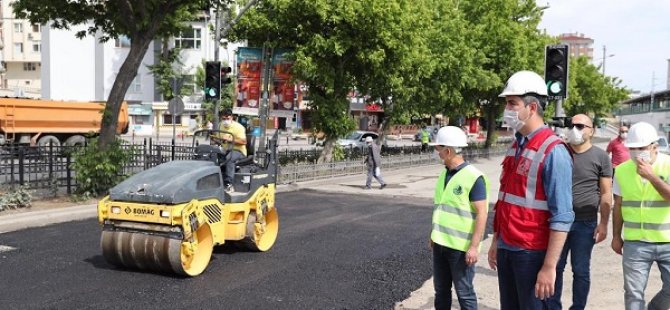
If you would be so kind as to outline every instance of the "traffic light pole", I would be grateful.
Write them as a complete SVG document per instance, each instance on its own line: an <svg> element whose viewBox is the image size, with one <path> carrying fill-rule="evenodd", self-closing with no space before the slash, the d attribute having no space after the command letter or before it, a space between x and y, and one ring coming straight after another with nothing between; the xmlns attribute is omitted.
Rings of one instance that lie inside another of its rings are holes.
<svg viewBox="0 0 670 310"><path fill-rule="evenodd" d="M259 153L265 152L266 129L267 125L269 102L268 104L269 94L269 85L271 69L272 59L272 48L267 46L265 43L262 54L263 56L263 88L261 104L259 111L260 125L261 136L259 143Z"/></svg>
<svg viewBox="0 0 670 310"><path fill-rule="evenodd" d="M219 51L221 35L220 30L220 15L221 7L217 4L216 8L215 19L215 33L214 56L214 61L219 61ZM213 125L213 129L218 130L219 128L219 115L221 95L219 90L218 98L214 100L214 114L213 116L214 120Z"/></svg>

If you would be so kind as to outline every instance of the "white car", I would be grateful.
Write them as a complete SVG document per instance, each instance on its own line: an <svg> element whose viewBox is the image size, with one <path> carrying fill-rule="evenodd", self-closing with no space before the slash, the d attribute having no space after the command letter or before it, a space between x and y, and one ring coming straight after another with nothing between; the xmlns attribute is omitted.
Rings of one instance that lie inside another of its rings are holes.
<svg viewBox="0 0 670 310"><path fill-rule="evenodd" d="M343 147L357 147L361 148L365 147L365 139L369 136L376 140L378 138L378 134L374 132L366 131L356 131L351 133L344 138L337 140L337 144Z"/></svg>

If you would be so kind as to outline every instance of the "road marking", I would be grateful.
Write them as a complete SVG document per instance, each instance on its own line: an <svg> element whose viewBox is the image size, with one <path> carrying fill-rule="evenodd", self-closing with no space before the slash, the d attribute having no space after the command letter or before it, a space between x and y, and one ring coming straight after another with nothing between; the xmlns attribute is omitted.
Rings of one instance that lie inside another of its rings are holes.
<svg viewBox="0 0 670 310"><path fill-rule="evenodd" d="M10 246L0 245L0 253L7 252L17 249L15 248Z"/></svg>

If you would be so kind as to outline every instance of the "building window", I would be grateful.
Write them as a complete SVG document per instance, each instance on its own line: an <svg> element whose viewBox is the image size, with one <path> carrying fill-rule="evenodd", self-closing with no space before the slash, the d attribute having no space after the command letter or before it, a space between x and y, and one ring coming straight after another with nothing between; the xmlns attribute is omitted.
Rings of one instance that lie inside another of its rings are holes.
<svg viewBox="0 0 670 310"><path fill-rule="evenodd" d="M26 71L36 71L36 67L37 67L36 63L32 62L25 62L27 63L23 63L23 70Z"/></svg>
<svg viewBox="0 0 670 310"><path fill-rule="evenodd" d="M14 32L18 33L22 33L23 31L22 23L14 23Z"/></svg>
<svg viewBox="0 0 670 310"><path fill-rule="evenodd" d="M140 125L144 125L146 124L151 125L150 118L150 116L148 115L135 115L133 116L134 120L134 124Z"/></svg>
<svg viewBox="0 0 670 310"><path fill-rule="evenodd" d="M32 31L37 33L40 32L41 32L41 26L38 24L33 24L32 27Z"/></svg>
<svg viewBox="0 0 670 310"><path fill-rule="evenodd" d="M33 52L38 53L41 51L41 48L39 43L35 44L33 44Z"/></svg>
<svg viewBox="0 0 670 310"><path fill-rule="evenodd" d="M166 125L172 125L172 116L173 115L165 113L167 114L163 114L163 124ZM179 115L175 116L175 125L181 125L181 117L182 116Z"/></svg>
<svg viewBox="0 0 670 310"><path fill-rule="evenodd" d="M23 52L23 43L14 43L14 54L22 54Z"/></svg>
<svg viewBox="0 0 670 310"><path fill-rule="evenodd" d="M141 79L141 75L138 74L132 81L128 91L131 93L141 93L142 89Z"/></svg>
<svg viewBox="0 0 670 310"><path fill-rule="evenodd" d="M192 28L192 29L181 32L179 36L175 38L175 47L185 49L201 49L201 28Z"/></svg>
<svg viewBox="0 0 670 310"><path fill-rule="evenodd" d="M119 37L115 39L115 47L120 48L129 48L131 44L130 38L126 37L128 36L120 35Z"/></svg>
<svg viewBox="0 0 670 310"><path fill-rule="evenodd" d="M186 94L187 95L193 94L197 94L198 93L198 89L196 87L195 80L195 76L193 75L183 75L183 85L182 92Z"/></svg>

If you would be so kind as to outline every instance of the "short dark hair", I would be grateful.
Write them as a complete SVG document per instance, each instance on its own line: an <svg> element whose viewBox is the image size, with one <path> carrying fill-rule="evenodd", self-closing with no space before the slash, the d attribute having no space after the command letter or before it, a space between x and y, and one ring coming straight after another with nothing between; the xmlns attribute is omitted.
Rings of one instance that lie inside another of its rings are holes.
<svg viewBox="0 0 670 310"><path fill-rule="evenodd" d="M233 109L228 108L227 108L223 109L223 110L219 112L219 116L229 116L233 115L232 110Z"/></svg>

